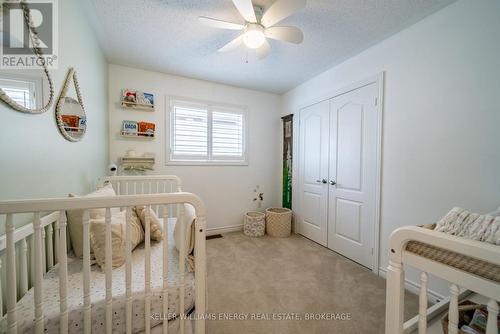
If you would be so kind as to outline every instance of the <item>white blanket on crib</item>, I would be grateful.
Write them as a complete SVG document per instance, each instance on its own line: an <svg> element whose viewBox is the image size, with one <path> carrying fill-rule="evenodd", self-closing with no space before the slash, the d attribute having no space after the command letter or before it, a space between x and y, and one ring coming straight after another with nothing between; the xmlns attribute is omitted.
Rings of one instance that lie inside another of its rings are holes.
<svg viewBox="0 0 500 334"><path fill-rule="evenodd" d="M491 243L491 244L500 245L500 217L496 217L491 215L483 215L476 213L472 213L459 207L455 207L444 217L436 225L435 231L443 232L449 234L474 240Z"/></svg>

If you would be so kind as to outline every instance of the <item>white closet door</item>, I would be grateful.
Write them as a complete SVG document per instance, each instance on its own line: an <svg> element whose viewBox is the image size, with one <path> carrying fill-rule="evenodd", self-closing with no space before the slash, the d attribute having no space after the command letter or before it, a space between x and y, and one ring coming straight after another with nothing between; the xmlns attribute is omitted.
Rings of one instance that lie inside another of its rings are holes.
<svg viewBox="0 0 500 334"><path fill-rule="evenodd" d="M331 99L330 128L329 201L328 234L328 247L337 252L369 268L373 267L373 253L376 194L378 119L376 106L377 84L373 83Z"/></svg>
<svg viewBox="0 0 500 334"><path fill-rule="evenodd" d="M318 243L325 246L327 245L328 192L328 165L329 143L329 100L301 109L300 116L299 153L300 211L299 225L300 233Z"/></svg>

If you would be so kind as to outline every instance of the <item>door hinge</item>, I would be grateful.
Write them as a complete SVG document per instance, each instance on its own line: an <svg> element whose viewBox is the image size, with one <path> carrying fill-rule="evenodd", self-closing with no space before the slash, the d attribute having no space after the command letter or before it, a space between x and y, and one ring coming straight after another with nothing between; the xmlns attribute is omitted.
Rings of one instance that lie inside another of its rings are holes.
<svg viewBox="0 0 500 334"><path fill-rule="evenodd" d="M371 255L375 254L374 253L374 249L372 247L371 249Z"/></svg>
<svg viewBox="0 0 500 334"><path fill-rule="evenodd" d="M378 104L378 98L375 98L375 106L379 105Z"/></svg>

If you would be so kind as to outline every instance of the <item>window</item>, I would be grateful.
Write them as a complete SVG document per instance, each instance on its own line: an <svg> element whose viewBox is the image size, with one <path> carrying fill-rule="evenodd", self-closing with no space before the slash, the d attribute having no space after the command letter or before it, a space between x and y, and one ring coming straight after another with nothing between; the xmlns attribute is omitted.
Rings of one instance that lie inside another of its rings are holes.
<svg viewBox="0 0 500 334"><path fill-rule="evenodd" d="M2 74L0 77L0 86L10 98L20 105L32 109L36 108L39 103L39 99L41 98L42 82L41 78L37 78L28 76L7 74L7 75Z"/></svg>
<svg viewBox="0 0 500 334"><path fill-rule="evenodd" d="M172 100L170 114L170 142L168 156L168 163L173 164L246 164L247 159L246 152L246 123L246 113L244 108L230 107L221 105L201 103L182 100Z"/></svg>

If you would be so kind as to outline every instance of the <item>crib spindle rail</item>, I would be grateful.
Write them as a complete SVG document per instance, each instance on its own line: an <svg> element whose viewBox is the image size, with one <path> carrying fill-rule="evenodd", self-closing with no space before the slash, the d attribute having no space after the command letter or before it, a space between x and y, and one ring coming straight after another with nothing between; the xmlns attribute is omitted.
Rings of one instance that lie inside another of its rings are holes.
<svg viewBox="0 0 500 334"><path fill-rule="evenodd" d="M149 212L150 206L146 206L145 211L145 218L146 222L145 227L145 269L144 267L145 273L145 330L146 334L149 334L151 326L150 327L151 303L151 243L150 239L151 237L150 220L150 216Z"/></svg>
<svg viewBox="0 0 500 334"><path fill-rule="evenodd" d="M0 318L4 317L3 316L3 300L2 285L1 274L0 277ZM0 274L2 271L2 261L0 257Z"/></svg>
<svg viewBox="0 0 500 334"><path fill-rule="evenodd" d="M45 268L44 262L41 256L45 254L42 250L42 238L43 228L41 224L40 216L40 212L35 212L34 215L33 227L34 229L34 242L35 264L35 272L34 295L34 304L35 314L35 332L39 334L43 333L44 329L43 314L42 294L43 284L42 286L43 271ZM7 295L11 294L8 290ZM15 282L15 276L14 279Z"/></svg>
<svg viewBox="0 0 500 334"><path fill-rule="evenodd" d="M185 268L186 250L186 246L187 246L185 242L186 238L186 228L182 228L180 234L180 251L179 260L180 282L179 293L180 299L179 303L180 329L180 334L184 334L185 316L184 312L185 308ZM184 212L184 206L178 206L178 216L180 220L183 220Z"/></svg>
<svg viewBox="0 0 500 334"><path fill-rule="evenodd" d="M7 312L8 326L7 331L13 333L17 332L16 304L17 301L15 293L11 293L16 291L16 277L15 248L14 233L15 229L13 221L13 214L7 214L6 219L7 248L7 289L12 292L7 294Z"/></svg>
<svg viewBox="0 0 500 334"><path fill-rule="evenodd" d="M163 261L162 274L163 278L162 287L162 297L163 303L162 307L163 313L163 317L168 319L168 267L168 238L164 238L163 243ZM164 222L168 222L168 207L163 205L163 209L162 216ZM162 328L162 334L168 334L168 321L163 321ZM163 223L163 235L168 237L168 223Z"/></svg>
<svg viewBox="0 0 500 334"><path fill-rule="evenodd" d="M131 252L131 228L130 224L126 224L126 252L125 256L126 260L125 266L126 265L126 300L126 334L132 334L132 291L131 287L132 275ZM127 206L126 213L127 221L131 221L132 212L132 208Z"/></svg>
<svg viewBox="0 0 500 334"><path fill-rule="evenodd" d="M28 224L14 229L13 239L15 255L18 261L19 272L16 272L17 282L16 286L18 299L24 295L28 290L34 286L35 278L35 247L34 242L35 240L33 224ZM40 218L41 228L53 225L56 226L60 215L57 211ZM4 252L5 258L2 266L0 270L4 271L7 276L7 263L7 241L8 233L0 237L0 253ZM0 289L0 319L7 311L3 308L7 306L6 293ZM58 262L56 253L53 253L53 262L54 266ZM41 254L42 259L50 257L48 251ZM51 247L49 244L50 240L46 238L47 246L41 248L47 250ZM55 237L52 246L56 248L59 242ZM6 285L6 290L10 288ZM16 255L19 251L19 256Z"/></svg>
<svg viewBox="0 0 500 334"><path fill-rule="evenodd" d="M125 195L148 194L165 193L182 192L182 183L180 178L175 175L149 175L147 176L109 176L103 177L98 180L97 187L99 188L104 186L108 183L112 185L118 195ZM160 217L159 209L160 205L153 205L154 212Z"/></svg>
<svg viewBox="0 0 500 334"><path fill-rule="evenodd" d="M418 334L427 334L427 325L430 320L444 311L448 311L448 334L455 334L459 333L459 301L473 291L489 298L487 309L488 315L486 334L498 334L498 324L497 319L499 310L498 303L500 299L500 282L465 271L444 263L438 262L406 250L406 246L411 240L426 244L455 253L455 256L465 256L485 262L497 267L500 266L500 247L491 244L470 240L416 227L404 227L394 231L391 236L389 265L387 273L386 320L386 334L399 334L412 332L418 325ZM419 306L419 314L405 323L403 319L404 310L404 286L405 274L404 265L408 265L421 270L420 281ZM450 282L450 295L439 303L427 308L428 273Z"/></svg>
<svg viewBox="0 0 500 334"><path fill-rule="evenodd" d="M53 231L52 224L49 224L46 228L46 234L47 238L45 243L46 247L46 253L45 251L46 256L46 260L47 266L46 271L50 270L54 265L54 250L53 235Z"/></svg>
<svg viewBox="0 0 500 334"><path fill-rule="evenodd" d="M497 320L499 312L499 307L498 303L494 300L490 299L487 305L488 315L487 323L486 334L498 334L498 322Z"/></svg>
<svg viewBox="0 0 500 334"><path fill-rule="evenodd" d="M418 334L425 334L427 325L427 303L428 305L427 296L427 289L428 275L426 272L422 272L420 276L420 283L419 306L419 311L418 330Z"/></svg>
<svg viewBox="0 0 500 334"><path fill-rule="evenodd" d="M105 216L105 276L106 302L106 313L105 317L106 325L106 333L111 334L112 332L113 321L112 300L112 251L111 220L111 209L106 207Z"/></svg>
<svg viewBox="0 0 500 334"><path fill-rule="evenodd" d="M60 333L63 334L68 332L68 314L67 299L68 291L67 286L68 282L67 257L67 236L66 232L67 224L66 215L64 211L59 211L59 217L58 221L59 231L59 238L60 240L58 253L60 262L59 269L59 284L60 306Z"/></svg>
<svg viewBox="0 0 500 334"><path fill-rule="evenodd" d="M29 234L16 233L12 218L17 214L32 212L33 247L34 265L33 283L34 287L34 308L35 334L44 333L43 286L43 277L45 270L53 266L49 260L45 268L43 259L50 255L54 265L59 260L58 270L59 280L60 333L66 333L68 329L68 307L67 303L68 291L68 262L66 253L67 241L65 210L83 210L83 305L82 310L84 314L83 333L92 333L92 308L90 292L90 210L96 208L105 208L105 248L106 332L111 333L113 329L112 290L111 208L126 208L127 219L131 218L131 212L135 206L145 206L146 221L150 221L150 210L156 206L164 208L163 217L169 215L166 207L188 203L195 207L197 232L195 236L195 282L196 286L195 303L195 334L205 333L204 317L200 315L205 313L206 264L205 253L205 209L200 199L194 194L180 192L167 194L146 194L96 198L88 197L0 202L0 216L5 214L7 222L7 232L5 240L0 239L0 246L6 248L7 258L7 328L9 334L17 333L17 317L16 310L17 294L16 253L15 242L27 243L25 239ZM151 232L149 224L145 224L145 317L145 332L149 334L151 327L151 247L150 242ZM132 333L131 248L130 250L131 236L130 224L126 224L126 323L127 333ZM163 248L163 285L162 289L164 317L168 314L168 245L165 241ZM45 242L50 243L43 252L43 231L49 223L54 225L53 230L59 236L46 238ZM184 255L179 262L183 265L180 269L181 275L180 289L181 303L184 307L185 263ZM179 313L181 333L185 333L184 309L180 308ZM186 245L182 244L180 254L186 255ZM163 323L163 333L167 332L167 318ZM168 220L166 220L163 229L168 234ZM53 212L48 216L42 217L42 212ZM57 243L56 252L49 250ZM179 218L178 222L185 224L184 219ZM181 226L181 231L186 232L185 226ZM185 233L181 240L185 241ZM25 225L20 230L27 229Z"/></svg>

